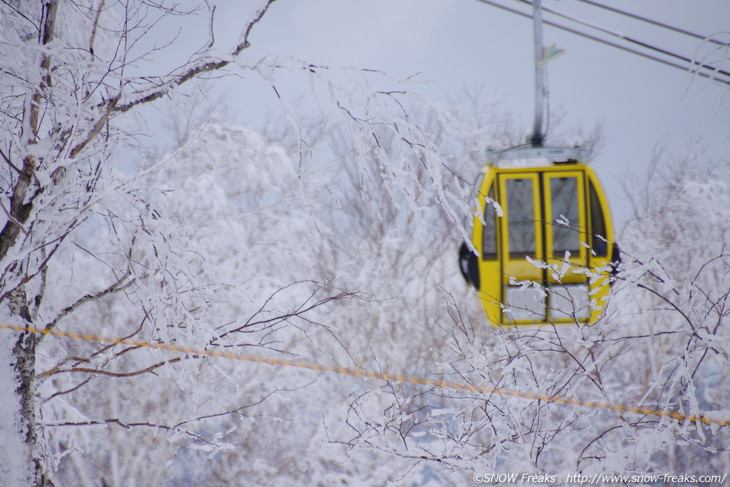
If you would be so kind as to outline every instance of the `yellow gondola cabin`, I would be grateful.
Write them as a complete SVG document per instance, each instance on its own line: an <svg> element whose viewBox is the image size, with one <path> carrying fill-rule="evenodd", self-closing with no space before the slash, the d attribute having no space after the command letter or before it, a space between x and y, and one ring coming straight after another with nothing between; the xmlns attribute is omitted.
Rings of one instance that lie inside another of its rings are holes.
<svg viewBox="0 0 730 487"><path fill-rule="evenodd" d="M595 172L577 159L568 158L566 162L502 167L489 164L483 169L475 187L477 206L473 221L471 242L476 254L464 243L460 252L460 268L466 280L476 288L489 321L496 326L562 324L590 324L597 321L605 307L618 250L614 245L614 231L606 198Z"/></svg>

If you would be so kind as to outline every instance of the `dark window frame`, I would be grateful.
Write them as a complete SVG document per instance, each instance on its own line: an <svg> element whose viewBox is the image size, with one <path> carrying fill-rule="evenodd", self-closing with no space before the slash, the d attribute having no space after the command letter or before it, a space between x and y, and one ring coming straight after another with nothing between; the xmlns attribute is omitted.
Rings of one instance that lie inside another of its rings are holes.
<svg viewBox="0 0 730 487"><path fill-rule="evenodd" d="M482 244L481 255L483 260L492 261L496 261L499 256L499 247L497 217L495 206L496 199L494 193L494 188L497 181L492 181L489 188L483 216L484 222L482 226ZM494 249L486 247L488 243L492 244Z"/></svg>
<svg viewBox="0 0 730 487"><path fill-rule="evenodd" d="M608 257L608 244L606 240L606 225L605 212L602 206L596 189L592 181L589 180L589 190L591 249L597 257Z"/></svg>

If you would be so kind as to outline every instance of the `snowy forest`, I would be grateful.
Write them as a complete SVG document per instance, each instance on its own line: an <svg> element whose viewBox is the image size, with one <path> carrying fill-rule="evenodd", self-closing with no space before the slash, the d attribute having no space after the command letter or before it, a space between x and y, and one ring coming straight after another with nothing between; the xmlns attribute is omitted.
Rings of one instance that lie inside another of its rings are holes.
<svg viewBox="0 0 730 487"><path fill-rule="evenodd" d="M0 442L0 485L9 487L355 485L457 486L505 482L487 474L526 474L543 484L569 484L566 475L637 475L634 485L653 485L649 474L727 475L730 470L730 201L726 161L706 160L700 150L677 155L659 151L630 182L631 215L617 232L623 257L605 310L598 323L586 326L494 327L487 322L477 296L458 273L457 254L474 213L473 180L484 163L487 148L517 145L526 134L496 121L506 110L469 89L448 105L410 92L411 81L366 68L339 68L299 59L247 57L258 29L284 1L251 0L232 37L220 33L214 0L0 0ZM280 105L256 127L230 122L218 108L230 102L208 96L207 85L220 77L265 85ZM312 90L307 100L288 97L283 75ZM601 150L599 129L580 136L591 151Z"/></svg>

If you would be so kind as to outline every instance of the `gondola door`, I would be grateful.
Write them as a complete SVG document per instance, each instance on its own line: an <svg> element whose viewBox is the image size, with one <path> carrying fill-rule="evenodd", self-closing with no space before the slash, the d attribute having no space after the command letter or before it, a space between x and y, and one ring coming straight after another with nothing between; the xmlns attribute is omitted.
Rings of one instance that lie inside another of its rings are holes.
<svg viewBox="0 0 730 487"><path fill-rule="evenodd" d="M546 321L553 323L586 323L591 316L590 289L587 273L589 250L587 230L587 208L585 184L585 174L581 171L547 171L542 174L543 221L545 252L545 281L547 293L546 300Z"/></svg>
<svg viewBox="0 0 730 487"><path fill-rule="evenodd" d="M529 260L543 261L543 232L540 189L541 182L537 171L501 172L498 177L499 201L504 214L500 220L500 259L502 263L501 302L503 306L501 322L505 324L532 324L546 321L546 304L543 283L544 271Z"/></svg>

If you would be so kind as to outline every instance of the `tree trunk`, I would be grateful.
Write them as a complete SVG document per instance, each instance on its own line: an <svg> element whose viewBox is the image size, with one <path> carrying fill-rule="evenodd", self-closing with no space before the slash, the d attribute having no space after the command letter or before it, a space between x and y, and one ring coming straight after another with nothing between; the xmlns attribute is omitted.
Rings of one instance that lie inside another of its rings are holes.
<svg viewBox="0 0 730 487"><path fill-rule="evenodd" d="M34 487L42 487L53 485L51 481L45 477L37 450L37 427L35 409L35 353L37 338L33 333L21 333L12 351L16 359L14 366L19 380L19 384L16 390L20 404L20 414L23 422L25 446L25 456L32 472L31 483Z"/></svg>
<svg viewBox="0 0 730 487"><path fill-rule="evenodd" d="M16 392L19 405L20 429L24 443L23 456L26 462L30 485L34 487L48 487L54 485L44 471L38 446L38 428L36 414L35 364L38 334L27 331L21 333L13 347L13 368L18 381ZM13 186L9 217L0 234L0 260L5 258L12 247L18 244L18 239L24 226L30 219L33 206L29 192L37 162L35 156L29 153L23 159L23 168ZM51 57L43 52L40 63L41 82L30 96L31 101L24 117L28 124L24 124L22 138L29 146L38 143L41 115L41 105L46 91L51 85ZM29 328L33 323L31 309L22 278L20 285L6 294L10 312ZM53 41L58 4L58 0L44 0L41 17L39 21L39 43L45 45ZM22 277L25 270L23 264L18 264L12 272ZM33 298L35 304L40 303L40 295Z"/></svg>
<svg viewBox="0 0 730 487"><path fill-rule="evenodd" d="M35 372L36 348L38 341L38 335L30 332L22 332L18 338L13 348L13 355L14 359L13 368L18 381L16 392L19 405L20 430L24 444L24 450L23 455L30 474L30 485L34 487L47 487L53 485L52 481L46 477L38 451L38 430L36 418L35 399L36 394L35 385ZM31 317L25 292L22 286L12 292L9 296L9 306L11 313L27 323L31 323Z"/></svg>

